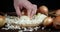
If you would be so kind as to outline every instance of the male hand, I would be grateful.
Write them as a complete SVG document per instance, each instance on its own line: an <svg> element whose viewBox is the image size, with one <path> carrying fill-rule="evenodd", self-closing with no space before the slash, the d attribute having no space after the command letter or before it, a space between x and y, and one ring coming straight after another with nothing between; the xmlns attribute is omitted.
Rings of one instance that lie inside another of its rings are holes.
<svg viewBox="0 0 60 32"><path fill-rule="evenodd" d="M37 8L38 7L27 0L14 0L14 7L18 16L21 16L22 15L21 10L23 7L27 10L27 13L29 17L32 17L35 13L36 15Z"/></svg>

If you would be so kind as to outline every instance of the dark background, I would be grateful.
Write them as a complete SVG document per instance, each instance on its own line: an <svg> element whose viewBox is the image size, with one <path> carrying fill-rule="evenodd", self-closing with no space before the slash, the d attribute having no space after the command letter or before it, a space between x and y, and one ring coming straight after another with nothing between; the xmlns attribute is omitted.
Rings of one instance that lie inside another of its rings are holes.
<svg viewBox="0 0 60 32"><path fill-rule="evenodd" d="M58 0L28 0L34 4L36 4L39 8L39 6L44 5L48 7L50 9L48 10L59 9L60 7L60 1ZM11 12L15 11L13 4L13 0L0 0L0 11L7 12L8 11L10 12L13 11Z"/></svg>

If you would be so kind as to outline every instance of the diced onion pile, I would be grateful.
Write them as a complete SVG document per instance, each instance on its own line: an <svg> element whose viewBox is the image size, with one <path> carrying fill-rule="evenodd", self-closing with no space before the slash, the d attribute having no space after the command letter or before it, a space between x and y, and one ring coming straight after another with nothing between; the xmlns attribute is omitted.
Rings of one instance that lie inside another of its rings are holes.
<svg viewBox="0 0 60 32"><path fill-rule="evenodd" d="M18 29L20 27L28 27L37 26L43 22L43 21L47 16L43 14L39 13L38 14L33 16L31 20L28 16L21 16L19 19L19 17L7 16L6 19L6 23L7 23L6 27L13 29Z"/></svg>

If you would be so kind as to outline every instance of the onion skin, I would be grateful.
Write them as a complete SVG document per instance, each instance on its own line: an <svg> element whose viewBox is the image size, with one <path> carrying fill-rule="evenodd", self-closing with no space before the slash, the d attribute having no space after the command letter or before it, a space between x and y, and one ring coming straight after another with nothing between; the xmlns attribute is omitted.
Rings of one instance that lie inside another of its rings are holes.
<svg viewBox="0 0 60 32"><path fill-rule="evenodd" d="M56 18L54 20L53 25L56 29L60 29L60 16L56 16Z"/></svg>
<svg viewBox="0 0 60 32"><path fill-rule="evenodd" d="M44 26L48 26L52 25L53 21L53 18L49 17L48 17L44 20L43 24Z"/></svg>
<svg viewBox="0 0 60 32"><path fill-rule="evenodd" d="M0 27L4 26L6 22L5 21L5 17L0 15Z"/></svg>
<svg viewBox="0 0 60 32"><path fill-rule="evenodd" d="M43 5L44 6L40 6L38 10L39 13L46 14L47 16L48 12L48 8L47 7Z"/></svg>

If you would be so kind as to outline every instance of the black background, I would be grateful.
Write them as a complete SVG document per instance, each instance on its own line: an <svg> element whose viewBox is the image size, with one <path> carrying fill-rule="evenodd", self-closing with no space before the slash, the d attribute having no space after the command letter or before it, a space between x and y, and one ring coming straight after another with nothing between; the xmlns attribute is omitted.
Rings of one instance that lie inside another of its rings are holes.
<svg viewBox="0 0 60 32"><path fill-rule="evenodd" d="M39 8L39 6L44 5L48 7L50 9L48 10L59 9L60 7L60 1L58 0L28 0L34 4L36 4ZM10 12L13 11L11 12L15 11L13 4L13 0L0 0L0 11L7 12L8 11Z"/></svg>

